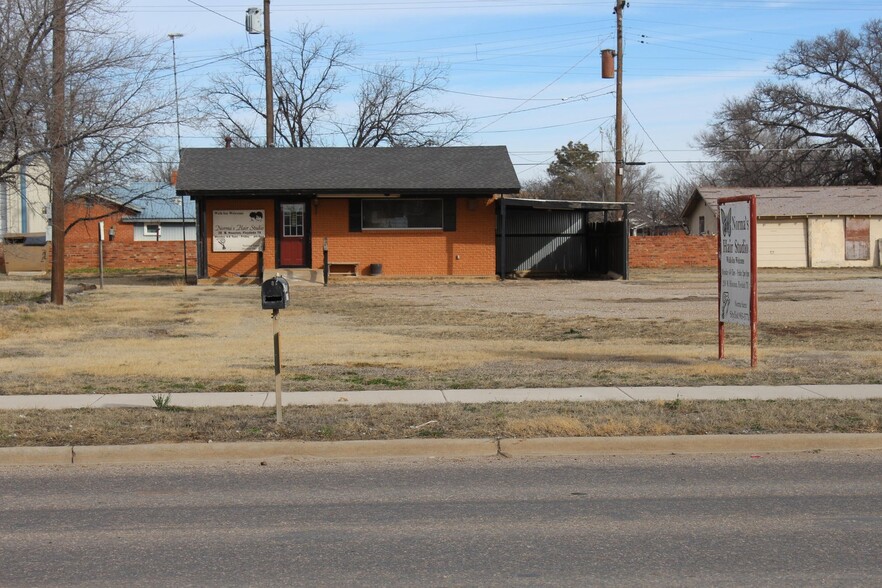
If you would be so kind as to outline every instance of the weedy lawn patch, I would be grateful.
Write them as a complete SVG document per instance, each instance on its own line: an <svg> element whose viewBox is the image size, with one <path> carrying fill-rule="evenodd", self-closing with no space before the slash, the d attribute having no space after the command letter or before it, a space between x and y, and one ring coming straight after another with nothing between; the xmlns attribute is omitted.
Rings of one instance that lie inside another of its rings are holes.
<svg viewBox="0 0 882 588"><path fill-rule="evenodd" d="M280 316L284 390L326 390L675 385L881 383L882 271L805 271L760 273L759 368L748 368L748 330L734 327L727 330L727 361L716 361L716 278L714 272L636 272L632 281L601 281L412 282L363 280L332 283L329 288L293 287L291 307ZM273 388L272 321L259 307L259 289L252 286L188 287L173 279L144 285L126 278L125 284L109 281L105 289L84 292L60 308L26 301L26 293L44 291L46 284L0 281L0 289L15 302L0 305L0 394L19 394L225 391L264 392Z"/></svg>
<svg viewBox="0 0 882 588"><path fill-rule="evenodd" d="M530 437L792 433L882 433L882 400L817 400L735 401L599 402L535 402L478 404L343 406L310 406L285 408L283 423L276 425L274 409L243 407L160 410L156 408L0 411L0 446L43 446L263 440L360 440L364 439Z"/></svg>

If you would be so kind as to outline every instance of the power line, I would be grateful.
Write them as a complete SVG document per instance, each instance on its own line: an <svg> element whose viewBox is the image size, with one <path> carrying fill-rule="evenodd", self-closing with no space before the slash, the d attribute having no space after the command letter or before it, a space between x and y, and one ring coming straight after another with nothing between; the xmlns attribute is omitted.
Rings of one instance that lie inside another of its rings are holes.
<svg viewBox="0 0 882 588"><path fill-rule="evenodd" d="M689 180L679 172L679 170L670 162L665 153L661 151L646 129L641 122L636 116L628 103L623 98L623 102L631 115L643 131L645 135L664 159L683 181L688 182Z"/></svg>
<svg viewBox="0 0 882 588"><path fill-rule="evenodd" d="M590 56L596 53L597 48L607 39L602 39L592 50L592 51L585 55L569 68L546 85L529 98L521 102L518 106L485 125L478 130L477 133L483 131L505 117L515 112L522 106L543 92L561 79Z"/></svg>

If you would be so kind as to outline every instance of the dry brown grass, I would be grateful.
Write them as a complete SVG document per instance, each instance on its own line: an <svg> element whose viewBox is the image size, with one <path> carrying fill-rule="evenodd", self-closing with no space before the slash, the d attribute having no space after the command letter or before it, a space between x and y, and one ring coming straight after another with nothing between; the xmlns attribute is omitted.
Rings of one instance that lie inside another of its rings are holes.
<svg viewBox="0 0 882 588"><path fill-rule="evenodd" d="M738 401L598 402L542 402L438 405L310 406L285 409L283 423L276 426L274 409L235 407L231 408L161 410L153 409L107 409L0 411L0 446L80 445L297 439L302 440L342 440L434 437L455 438L577 436L855 432L882 432L882 400L818 400Z"/></svg>
<svg viewBox="0 0 882 588"><path fill-rule="evenodd" d="M365 280L333 283L331 287L292 287L292 306L281 315L284 389L289 390L326 390L642 385L882 383L882 271L782 272L761 276L760 367L747 368L748 341L745 329L730 328L727 337L728 360L716 361L715 276L712 272L635 272L633 281L379 282ZM264 391L272 389L272 325L268 311L260 311L256 286L184 286L174 279L140 284L129 277L124 284L110 281L104 290L81 293L62 308L28 302L47 282L0 281L0 290L11 304L0 305L0 394L213 391Z"/></svg>

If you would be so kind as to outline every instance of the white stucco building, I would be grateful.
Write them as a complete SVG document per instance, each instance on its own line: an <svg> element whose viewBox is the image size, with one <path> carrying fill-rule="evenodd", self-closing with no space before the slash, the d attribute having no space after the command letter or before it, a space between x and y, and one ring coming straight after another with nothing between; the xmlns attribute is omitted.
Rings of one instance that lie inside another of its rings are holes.
<svg viewBox="0 0 882 588"><path fill-rule="evenodd" d="M42 159L34 158L27 162L12 168L5 181L0 181L0 238L10 234L45 234L47 230L47 220L50 216L49 176L48 167Z"/></svg>

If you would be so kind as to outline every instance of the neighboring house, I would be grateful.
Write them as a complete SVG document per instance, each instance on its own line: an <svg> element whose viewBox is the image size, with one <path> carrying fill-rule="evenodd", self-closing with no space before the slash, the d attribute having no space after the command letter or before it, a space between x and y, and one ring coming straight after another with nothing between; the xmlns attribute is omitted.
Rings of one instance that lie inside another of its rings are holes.
<svg viewBox="0 0 882 588"><path fill-rule="evenodd" d="M690 233L696 235L717 235L717 203L720 198L753 194L757 196L757 262L759 267L879 267L882 236L882 186L800 187L778 188L743 187L724 188L703 186L697 188L686 205L682 214Z"/></svg>
<svg viewBox="0 0 882 588"><path fill-rule="evenodd" d="M66 267L70 269L98 267L98 246L100 222L104 224L105 232L104 250L106 267L122 269L137 269L183 267L183 251L182 236L185 231L188 244L188 265L195 265L195 208L193 202L184 197L184 219L181 210L181 197L176 195L174 187L167 184L140 181L124 189L115 189L109 196L89 195L76 198L65 204L65 223L70 226L65 237L65 251Z"/></svg>
<svg viewBox="0 0 882 588"><path fill-rule="evenodd" d="M174 186L153 182L139 182L127 187L111 191L109 195L87 195L76 198L65 205L65 223L70 226L66 236L66 243L97 243L99 222L105 223L105 240L125 243L181 241L183 231L182 227L186 227L186 239L195 240L195 208L193 202L184 197L184 210L182 216L181 197L176 195Z"/></svg>
<svg viewBox="0 0 882 588"><path fill-rule="evenodd" d="M177 195L174 186L168 184L152 182L138 182L124 189L115 190L111 196L117 202L133 202L136 207L136 214L123 217L120 222L133 225L133 241L181 241L183 232L187 241L194 241L196 237L195 206L191 199Z"/></svg>
<svg viewBox="0 0 882 588"><path fill-rule="evenodd" d="M0 181L0 237L5 237L10 234L16 235L35 234L45 235L50 204L48 167L40 157L34 157L10 170L5 181Z"/></svg>
<svg viewBox="0 0 882 588"><path fill-rule="evenodd" d="M261 273L296 267L314 272L323 267L323 247L326 242L331 269L361 275L382 273L387 276L494 276L496 272L496 195L518 193L520 185L505 146L486 147L195 149L183 149L176 192L195 199L198 228L199 278L262 278Z"/></svg>

